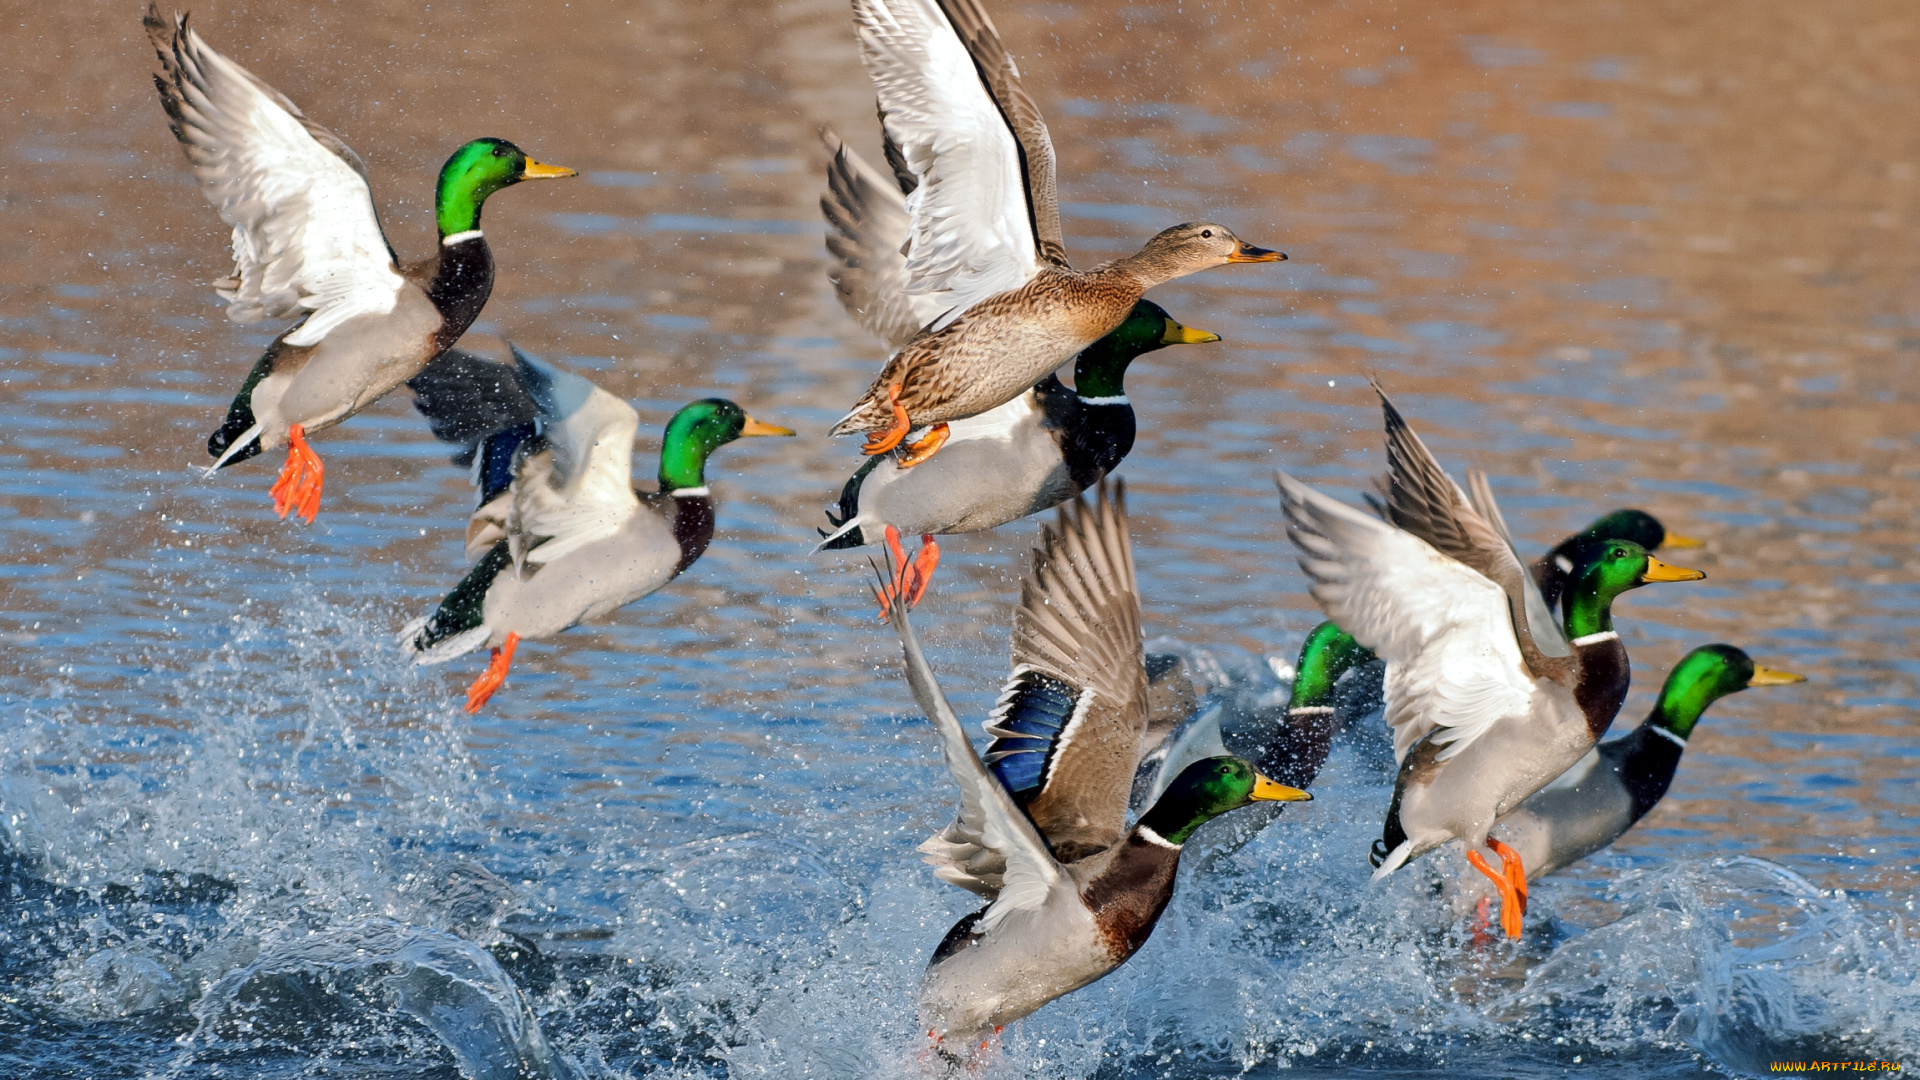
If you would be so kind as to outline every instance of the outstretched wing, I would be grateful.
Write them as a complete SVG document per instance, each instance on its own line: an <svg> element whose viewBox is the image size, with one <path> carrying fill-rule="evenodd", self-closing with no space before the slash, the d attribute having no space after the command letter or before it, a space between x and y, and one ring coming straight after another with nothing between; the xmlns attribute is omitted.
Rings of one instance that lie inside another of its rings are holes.
<svg viewBox="0 0 1920 1080"><path fill-rule="evenodd" d="M906 257L902 252L910 229L905 197L894 180L873 168L831 130L823 129L820 136L833 156L827 169L828 189L821 199L821 209L832 228L825 240L834 260L827 272L845 309L853 318L892 349L898 349L946 310L947 305L932 295L907 293Z"/></svg>
<svg viewBox="0 0 1920 1080"><path fill-rule="evenodd" d="M537 405L544 449L521 457L512 489L512 506L506 529L516 566L548 563L582 546L614 534L641 507L631 481L631 460L639 421L633 408L588 380L545 363L514 346L520 381Z"/></svg>
<svg viewBox="0 0 1920 1080"><path fill-rule="evenodd" d="M960 791L961 806L955 823L920 847L940 878L993 899L978 925L980 932L990 931L1014 911L1039 909L1053 889L1072 885L1027 817L977 756L963 727L942 692L922 652L903 599L896 590L890 605L890 620L900 637L908 681L916 701L938 731L944 758ZM998 883L984 879L966 869L969 855L994 864Z"/></svg>
<svg viewBox="0 0 1920 1080"><path fill-rule="evenodd" d="M910 222L906 266L908 293L934 297L945 312L932 326L941 327L979 300L1026 283L1049 256L1041 251L1025 149L991 87L1018 90L1018 76L1010 61L986 75L938 0L853 0L854 18L863 58L878 95L884 127L918 182L906 201ZM994 35L991 23L976 8L956 4L974 35ZM1044 177L1051 206L1051 149L1042 124L1032 136L1047 146ZM1039 120L1029 100L1019 112ZM1057 245L1057 211L1052 211L1052 227Z"/></svg>
<svg viewBox="0 0 1920 1080"><path fill-rule="evenodd" d="M1519 585L1522 591L1524 620L1517 630L1526 635L1545 656L1555 658L1571 656L1572 646L1540 587L1534 568L1528 566L1520 556L1492 492L1485 471L1474 469L1468 472L1469 497L1473 506L1498 534L1516 564L1520 566Z"/></svg>
<svg viewBox="0 0 1920 1080"><path fill-rule="evenodd" d="M1431 731L1442 761L1457 754L1503 717L1529 715L1536 686L1516 643L1505 592L1489 579L1415 536L1314 491L1285 473L1276 474L1289 524L1288 534L1301 552L1300 565L1312 582L1310 591L1330 619L1388 663L1387 719L1393 730L1397 758Z"/></svg>
<svg viewBox="0 0 1920 1080"><path fill-rule="evenodd" d="M940 0L942 9L969 52L1004 119L1018 143L1029 214L1040 260L1058 266L1068 266L1059 219L1056 158L1050 134L1037 105L1024 89L1016 63L1005 48L994 24L979 0Z"/></svg>
<svg viewBox="0 0 1920 1080"><path fill-rule="evenodd" d="M1387 521L1497 584L1510 599L1513 630L1534 674L1546 674L1547 661L1569 657L1572 651L1540 597L1529 570L1513 550L1503 522L1490 522L1438 463L1377 382L1373 383L1384 412L1389 472L1380 486ZM1493 506L1488 492L1485 505Z"/></svg>
<svg viewBox="0 0 1920 1080"><path fill-rule="evenodd" d="M997 773L1024 792L1027 812L1064 863L1113 846L1125 832L1127 802L1147 717L1147 685L1138 600L1122 482L1101 482L1091 507L1083 496L1061 506L1057 523L1046 527L1024 580L1012 637L1012 674L986 730L996 738L985 757Z"/></svg>
<svg viewBox="0 0 1920 1080"><path fill-rule="evenodd" d="M216 286L228 302L228 318L241 323L306 314L305 322L286 337L287 344L310 347L351 317L391 312L404 282L382 231L360 159L332 133L306 119L292 102L242 67L207 46L181 15L169 25L151 5L143 21L158 55L161 72L154 77L162 103L206 198L233 229L234 276Z"/></svg>

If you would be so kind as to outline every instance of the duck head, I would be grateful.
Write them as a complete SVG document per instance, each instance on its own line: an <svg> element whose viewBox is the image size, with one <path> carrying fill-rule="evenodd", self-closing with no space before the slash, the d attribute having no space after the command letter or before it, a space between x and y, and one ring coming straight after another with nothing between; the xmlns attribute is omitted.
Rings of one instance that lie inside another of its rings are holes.
<svg viewBox="0 0 1920 1080"><path fill-rule="evenodd" d="M1259 263L1281 261L1288 257L1283 253L1246 244L1224 226L1209 222L1189 222L1166 229L1149 240L1140 251L1123 262L1149 286L1202 270L1231 263Z"/></svg>
<svg viewBox="0 0 1920 1080"><path fill-rule="evenodd" d="M1670 672L1664 684L1649 723L1685 741L1706 709L1718 698L1756 686L1784 685L1806 681L1804 676L1759 665L1744 651L1731 645L1717 643L1693 649Z"/></svg>
<svg viewBox="0 0 1920 1080"><path fill-rule="evenodd" d="M1576 540L1605 541L1617 539L1631 540L1650 552L1665 546L1677 548L1694 548L1703 546L1701 541L1669 532L1660 520L1647 512L1631 508L1621 508L1613 511L1597 519L1572 539Z"/></svg>
<svg viewBox="0 0 1920 1080"><path fill-rule="evenodd" d="M511 142L494 138L483 138L468 142L455 151L442 167L436 190L436 219L442 239L479 229L481 208L487 197L501 189L526 180L561 178L577 175L574 169L535 162Z"/></svg>
<svg viewBox="0 0 1920 1080"><path fill-rule="evenodd" d="M1333 706L1334 687L1347 670L1375 659L1374 653L1360 645L1332 621L1324 621L1311 631L1303 644L1295 672L1289 703L1289 711Z"/></svg>
<svg viewBox="0 0 1920 1080"><path fill-rule="evenodd" d="M1219 335L1187 327L1177 322L1160 305L1141 299L1121 325L1082 351L1076 359L1074 379L1076 392L1083 397L1115 397L1124 395L1124 374L1131 362L1142 355L1171 345L1209 343L1221 340Z"/></svg>
<svg viewBox="0 0 1920 1080"><path fill-rule="evenodd" d="M1260 801L1310 801L1312 796L1307 792L1280 784L1258 773L1251 764L1236 756L1221 756L1194 762L1180 773L1138 823L1172 844L1180 845L1202 824L1221 814Z"/></svg>
<svg viewBox="0 0 1920 1080"><path fill-rule="evenodd" d="M670 419L663 437L659 477L662 493L685 489L705 488L704 467L709 456L719 447L743 437L794 436L793 430L755 420L733 401L720 398L709 398L693 402L683 407Z"/></svg>
<svg viewBox="0 0 1920 1080"><path fill-rule="evenodd" d="M1613 540L1590 548L1571 573L1571 580L1565 598L1565 633L1571 640L1611 630L1610 604L1623 593L1650 583L1701 580L1706 576L1703 572L1671 565L1650 554L1644 547L1629 540Z"/></svg>

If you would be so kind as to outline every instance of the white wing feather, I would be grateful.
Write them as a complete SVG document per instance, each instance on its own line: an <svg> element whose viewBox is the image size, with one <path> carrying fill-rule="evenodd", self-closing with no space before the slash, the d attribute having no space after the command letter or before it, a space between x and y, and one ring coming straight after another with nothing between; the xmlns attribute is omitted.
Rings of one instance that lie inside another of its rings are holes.
<svg viewBox="0 0 1920 1080"><path fill-rule="evenodd" d="M514 347L515 360L523 367L523 382L536 401L547 448L523 462L515 478L507 528L516 563L544 564L583 546L616 533L641 506L632 487L631 464L639 418L631 406L582 377L551 366Z"/></svg>
<svg viewBox="0 0 1920 1080"><path fill-rule="evenodd" d="M998 780L984 767L964 728L942 692L922 652L904 605L896 597L891 609L891 621L900 636L908 681L917 703L933 723L939 735L944 759L960 791L961 805L957 819L944 835L965 844L991 850L1006 861L1000 890L979 921L978 932L990 932L1015 911L1037 910L1055 889L1069 882L1035 828Z"/></svg>
<svg viewBox="0 0 1920 1080"><path fill-rule="evenodd" d="M906 201L911 224L906 269L909 295L936 295L948 308L934 328L944 326L978 301L1024 284L1040 269L1017 141L979 74L971 55L934 0L853 0L855 24L867 70L877 90L886 129L901 149L919 184Z"/></svg>
<svg viewBox="0 0 1920 1080"><path fill-rule="evenodd" d="M1312 581L1311 592L1330 619L1387 662L1386 712L1399 758L1431 731L1442 761L1458 754L1503 717L1530 715L1537 687L1519 652L1505 594L1493 581L1439 552L1416 537L1313 490L1288 475L1278 474L1290 535L1301 552L1300 565Z"/></svg>
<svg viewBox="0 0 1920 1080"><path fill-rule="evenodd" d="M184 22L176 22L171 54L161 57L168 70L163 89L177 110L175 129L206 198L233 229L234 278L219 285L232 321L244 323L311 313L286 340L294 346L313 345L342 323L359 315L390 313L404 283L382 231L368 186L350 149L325 130L306 121L296 106L253 74L206 45Z"/></svg>

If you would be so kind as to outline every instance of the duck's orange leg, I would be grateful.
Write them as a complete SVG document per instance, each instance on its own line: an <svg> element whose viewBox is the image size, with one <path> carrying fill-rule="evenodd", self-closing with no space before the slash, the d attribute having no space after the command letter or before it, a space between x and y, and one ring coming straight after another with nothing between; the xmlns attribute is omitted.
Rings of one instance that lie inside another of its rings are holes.
<svg viewBox="0 0 1920 1080"><path fill-rule="evenodd" d="M1521 914L1525 915L1528 904L1528 886L1521 857L1515 849L1492 837L1488 837L1485 844L1498 855L1502 862L1502 871L1514 888L1519 900Z"/></svg>
<svg viewBox="0 0 1920 1080"><path fill-rule="evenodd" d="M517 633L509 632L500 647L493 649L488 667L469 688L466 709L469 714L476 713L505 682L514 652L520 639Z"/></svg>
<svg viewBox="0 0 1920 1080"><path fill-rule="evenodd" d="M940 557L940 551L935 537L930 534L921 536L921 548L912 561L908 560L902 547L897 528L890 525L885 529L885 541L890 550L895 571L891 583L878 590L877 598L880 603L879 619L883 622L888 621L892 597L896 595L904 595L906 606L910 609L920 601L928 587Z"/></svg>
<svg viewBox="0 0 1920 1080"><path fill-rule="evenodd" d="M924 462L934 455L949 438L950 430L948 423L942 422L935 425L919 440L904 447L906 454L898 460L898 467L904 470Z"/></svg>
<svg viewBox="0 0 1920 1080"><path fill-rule="evenodd" d="M898 402L902 387L899 383L888 386L888 401L893 413L893 420L890 426L878 432L872 433L862 448L863 454L871 457L891 451L912 430L907 410Z"/></svg>
<svg viewBox="0 0 1920 1080"><path fill-rule="evenodd" d="M305 439L302 425L294 424L288 430L288 458L278 478L270 490L278 516L283 519L292 511L310 525L317 515L324 479L324 465Z"/></svg>
<svg viewBox="0 0 1920 1080"><path fill-rule="evenodd" d="M1502 929L1510 940L1517 940L1521 937L1522 925L1522 901L1516 893L1514 886L1505 873L1495 871L1477 850L1469 850L1466 857L1473 866L1490 879L1500 896L1501 905L1500 918Z"/></svg>

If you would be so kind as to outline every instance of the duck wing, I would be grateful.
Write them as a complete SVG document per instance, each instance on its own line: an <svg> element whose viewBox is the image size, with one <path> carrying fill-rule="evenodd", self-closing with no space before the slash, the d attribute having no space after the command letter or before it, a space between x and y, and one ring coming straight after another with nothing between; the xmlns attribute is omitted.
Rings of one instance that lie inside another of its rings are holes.
<svg viewBox="0 0 1920 1080"><path fill-rule="evenodd" d="M1493 496L1487 475L1483 470L1473 469L1468 471L1468 494L1473 506L1496 531L1517 564L1523 568L1518 581L1523 594L1524 632L1545 657L1554 658L1571 656L1573 649L1540 586L1536 567L1528 566L1519 554L1504 518Z"/></svg>
<svg viewBox="0 0 1920 1080"><path fill-rule="evenodd" d="M228 318L239 323L306 314L304 322L285 337L287 345L312 346L349 318L393 311L404 280L381 228L361 159L336 136L306 118L290 100L244 68L207 46L182 15L168 23L151 4L143 20L162 68L155 78L165 112L207 199L232 228L233 276L215 286L228 303Z"/></svg>
<svg viewBox="0 0 1920 1080"><path fill-rule="evenodd" d="M1502 520L1494 524L1444 471L1377 382L1373 383L1384 412L1389 469L1380 489L1386 520L1497 584L1510 599L1512 629L1533 674L1565 675L1572 649L1541 598L1530 571L1514 550ZM1496 520L1499 513L1487 490L1485 503Z"/></svg>
<svg viewBox="0 0 1920 1080"><path fill-rule="evenodd" d="M405 384L414 392L414 407L427 421L434 438L463 448L453 458L455 465L470 465L482 442L490 436L534 423L540 414L538 404L522 382L520 364L491 361L456 347L442 354Z"/></svg>
<svg viewBox="0 0 1920 1080"><path fill-rule="evenodd" d="M1502 718L1531 716L1536 687L1514 634L1506 591L1483 574L1441 552L1425 540L1317 492L1282 472L1277 475L1290 537L1301 552L1299 564L1312 582L1310 591L1329 618L1388 663L1386 717L1394 733L1395 756L1402 759L1413 744L1430 733L1443 761L1458 754Z"/></svg>
<svg viewBox="0 0 1920 1080"><path fill-rule="evenodd" d="M906 199L910 231L905 265L908 293L934 297L944 312L931 328L941 328L981 299L1026 283L1043 263L1023 145L992 91L991 75L985 76L939 0L853 0L854 21L866 68L876 88L886 135L897 145L917 185ZM1008 59L1002 83L1017 87L1017 75ZM977 28L991 35L991 23L980 21ZM1051 149L1048 145L1046 175L1051 176Z"/></svg>
<svg viewBox="0 0 1920 1080"><path fill-rule="evenodd" d="M478 501L468 523L466 539L468 559L477 559L505 537L512 501L510 493L519 463L546 446L540 431L539 406L522 381L520 364L494 362L460 349L450 349L406 383L414 394L414 406L427 420L434 437L459 447L450 460L457 466L470 468L470 481L478 491Z"/></svg>
<svg viewBox="0 0 1920 1080"><path fill-rule="evenodd" d="M845 309L858 323L896 351L950 306L930 294L908 294L905 248L910 228L906 199L893 179L879 172L829 129L822 129L821 138L833 155L827 170L828 189L821 199L821 209L832 228L825 243L834 260L827 272Z"/></svg>
<svg viewBox="0 0 1920 1080"><path fill-rule="evenodd" d="M1014 911L1038 909L1056 888L1073 886L1029 819L981 761L925 659L903 599L897 590L890 603L890 620L901 641L907 678L915 700L937 730L946 764L960 792L960 810L952 825L920 846L939 878L987 897L992 901L978 924L979 932L989 932Z"/></svg>
<svg viewBox="0 0 1920 1080"><path fill-rule="evenodd" d="M1024 580L1012 638L1012 674L985 729L995 738L984 757L996 774L1023 799L1027 812L1063 863L1115 845L1125 833L1127 805L1147 718L1148 685L1142 642L1139 605L1122 484L1102 482L1090 507L1083 496L1061 506L1057 523L1046 527Z"/></svg>
<svg viewBox="0 0 1920 1080"><path fill-rule="evenodd" d="M616 533L641 506L632 486L631 462L639 418L632 407L583 377L553 367L514 346L519 381L536 403L543 444L536 453L518 455L506 531L517 569L547 563L585 545Z"/></svg>
<svg viewBox="0 0 1920 1080"><path fill-rule="evenodd" d="M1005 48L994 24L979 0L939 0L942 8L973 59L976 67L1018 143L1029 214L1041 260L1062 267L1068 266L1059 217L1056 158L1050 134L1037 105L1024 89L1016 63Z"/></svg>

